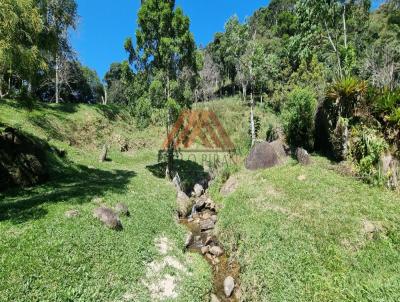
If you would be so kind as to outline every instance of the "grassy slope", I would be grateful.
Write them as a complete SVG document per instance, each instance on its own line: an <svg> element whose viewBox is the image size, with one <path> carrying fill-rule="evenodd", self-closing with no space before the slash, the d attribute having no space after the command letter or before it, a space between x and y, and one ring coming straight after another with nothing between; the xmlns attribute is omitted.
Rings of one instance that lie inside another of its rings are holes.
<svg viewBox="0 0 400 302"><path fill-rule="evenodd" d="M17 123L26 131L39 134L42 138L52 138L51 143L66 148L72 161L70 174L65 175L48 184L29 190L0 195L0 234L0 263L0 294L3 300L24 301L27 295L41 301L67 300L82 301L98 300L109 301L120 300L125 293L136 293L136 302L150 298L139 282L145 273L145 264L159 257L154 246L154 239L164 233L180 248L185 231L173 222L174 195L170 186L150 173L146 166L156 162L156 150L162 130L151 128L145 131L135 131L130 122L113 115L103 107L87 106L48 106L39 108L33 113L46 118L40 123L32 123L32 113L14 107L15 103L0 104L0 122ZM218 194L218 184L213 189L213 198L224 206L219 215L218 229L227 248L237 255L242 266L241 284L244 299L250 301L400 301L399 195L377 188L372 188L353 179L338 175L324 158L315 157L313 166L301 167L291 160L287 165L260 172L239 171L240 188L226 199ZM149 147L137 150L127 156L113 150L111 156L114 161L101 164L97 163L98 150L81 151L57 139L57 132L71 132L66 124L73 119L80 133L87 141L94 133L86 124L93 119L106 121L95 141L101 142L115 133L126 135L133 144L144 141ZM242 139L247 133L248 109L233 100L225 100L196 106L215 110L235 144L244 149L246 143ZM119 201L126 201L132 210L132 218L123 220L126 229L120 233L109 232L90 217L94 205L90 202L93 196L102 196L111 205ZM181 301L193 301L204 298L210 286L208 268L202 260L194 256L187 260L194 273L182 283ZM365 219L385 229L377 233L374 240L368 240L363 232L363 223ZM64 212L72 208L78 208L83 214L76 220L70 221L64 218ZM257 109L262 118L261 138L268 122L277 123L276 118ZM178 248L173 253L180 259L186 259ZM306 175L306 181L297 180L298 175ZM59 130L52 133L46 130L54 128Z"/></svg>
<svg viewBox="0 0 400 302"><path fill-rule="evenodd" d="M77 136L70 129L78 131L78 135L89 139L93 132L86 129L95 121L102 121L107 125L99 130L93 143L104 140L114 133L122 133L134 142L144 139L148 133L135 131L127 121L117 116L110 117L110 112L103 107L87 106L40 106L29 112L10 101L0 104L0 122L20 128L67 150L69 163L66 172L55 171L53 181L32 189L10 191L0 195L0 301L124 301L124 296L136 301L152 301L142 282L146 273L146 263L161 258L153 242L157 237L164 236L170 239L174 246L171 255L182 261L189 268L189 275L181 276L182 280L179 284L180 301L202 301L210 289L210 273L208 265L200 257L181 253L186 230L176 224L174 217L175 195L173 188L165 181L154 176L145 166L157 163L157 152L141 149L125 154L111 150L112 161L101 164L97 161L99 151L90 144L84 148L69 147L63 136ZM92 211L95 205L91 200L95 197L102 197L109 206L121 201L128 205L132 213L131 218L123 218L124 232L115 232L107 229L92 217ZM77 208L81 214L78 218L70 220L64 217L64 211ZM157 134L156 130L148 129L150 133ZM182 273L170 271L178 276ZM150 137L146 142L152 142Z"/></svg>
<svg viewBox="0 0 400 302"><path fill-rule="evenodd" d="M193 107L201 109L210 110L216 114L233 143L240 154L247 154L251 142L249 134L250 124L249 126L250 118L250 107L246 106L239 98L226 98L218 101L197 104ZM260 120L260 127L258 135L260 139L265 139L267 129L269 124L275 125L279 124L278 118L273 114L264 110L260 107L255 107L255 114Z"/></svg>
<svg viewBox="0 0 400 302"><path fill-rule="evenodd" d="M237 191L225 199L220 196L215 186L213 196L223 205L218 226L226 246L233 247L242 267L242 290L245 301L400 301L400 195L377 188L372 188L353 179L338 175L326 159L314 157L314 163L308 167L302 167L292 160L284 166L257 172L242 171L237 175L240 185ZM363 228L364 220L373 223L381 229L372 240L368 240ZM306 181L297 180L300 175L306 175Z"/></svg>

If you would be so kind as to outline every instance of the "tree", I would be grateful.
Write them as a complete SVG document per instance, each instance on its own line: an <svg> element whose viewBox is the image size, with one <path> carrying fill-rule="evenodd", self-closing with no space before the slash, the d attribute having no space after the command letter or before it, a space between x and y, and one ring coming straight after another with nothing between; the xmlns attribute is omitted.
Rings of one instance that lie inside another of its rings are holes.
<svg viewBox="0 0 400 302"><path fill-rule="evenodd" d="M24 81L30 83L37 69L42 68L46 68L46 66L38 46L40 32L42 31L43 25L39 11L32 0L2 0L0 4L0 98L7 96L11 91L13 85L17 85L21 86Z"/></svg>
<svg viewBox="0 0 400 302"><path fill-rule="evenodd" d="M52 81L55 88L55 101L57 104L60 100L60 92L61 86L66 84L68 81L67 75L70 73L64 69L68 68L68 62L74 60L72 49L69 42L68 31L71 28L75 29L77 16L77 5L75 0L38 0L38 7L40 7L45 26L45 29L43 34L46 38L42 45L50 54L50 64L54 69L54 76Z"/></svg>
<svg viewBox="0 0 400 302"><path fill-rule="evenodd" d="M245 92L247 85L249 85L251 93L250 104L251 109L250 116L250 125L252 140L252 145L254 145L256 138L256 133L254 115L254 104L255 106L254 95L255 89L263 78L263 75L265 71L266 63L266 56L263 48L261 44L255 39L256 35L253 33L253 38L248 44L246 48L246 52L240 57L239 61L238 70L240 70L240 74L242 85L244 88L244 98L246 97Z"/></svg>
<svg viewBox="0 0 400 302"><path fill-rule="evenodd" d="M211 54L206 50L204 54L204 58L203 65L199 73L200 77L199 89L199 93L202 100L208 100L212 98L215 92L218 88L218 84L220 81L220 74L218 65L214 61Z"/></svg>
<svg viewBox="0 0 400 302"><path fill-rule="evenodd" d="M164 82L164 93L163 97L164 105L168 112L166 127L167 134L169 134L171 126L174 121L174 114L175 108L186 105L186 100L182 98L182 94L173 94L174 90L178 88L177 82L181 73L186 69L192 70L196 73L195 45L193 36L190 31L190 21L188 17L184 15L182 9L175 8L175 0L146 0L142 4L138 14L138 28L136 32L136 38L137 46L135 51L131 38L125 42L125 48L129 54L130 62L136 62L136 66L149 72L150 78L155 75ZM173 146L173 141L168 145L167 156L168 160L166 175L172 178L173 160L174 153ZM179 98L174 100L174 96Z"/></svg>
<svg viewBox="0 0 400 302"><path fill-rule="evenodd" d="M314 0L298 0L296 7L296 16L298 32L291 40L291 48L296 54L298 60L305 59L309 60L313 54L320 54L328 49L333 54L335 63L336 75L340 78L352 75L356 66L356 62L357 52L361 52L365 44L365 35L370 6L370 0L355 0L351 1L341 0L324 1Z"/></svg>

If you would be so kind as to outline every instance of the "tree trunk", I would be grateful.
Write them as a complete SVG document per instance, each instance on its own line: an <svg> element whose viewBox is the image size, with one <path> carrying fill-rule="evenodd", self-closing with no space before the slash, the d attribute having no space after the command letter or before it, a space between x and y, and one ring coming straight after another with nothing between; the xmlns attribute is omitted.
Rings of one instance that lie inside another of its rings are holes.
<svg viewBox="0 0 400 302"><path fill-rule="evenodd" d="M59 101L59 58L57 54L56 56L56 63L55 70L56 74L55 77L55 101L58 105Z"/></svg>
<svg viewBox="0 0 400 302"><path fill-rule="evenodd" d="M347 49L347 32L346 15L346 4L344 4L343 15L342 14L343 20L343 25L344 35L344 39L345 49Z"/></svg>
<svg viewBox="0 0 400 302"><path fill-rule="evenodd" d="M166 174L166 178L172 180L173 176L173 168L174 144L173 139L168 143L167 152L167 161ZM168 108L167 126L166 128L167 132L166 134L168 138L168 136L170 131L170 127L172 124L172 115L171 110L172 109ZM166 86L167 92L167 100L169 100L170 96L170 79L168 74L167 79L167 88Z"/></svg>
<svg viewBox="0 0 400 302"><path fill-rule="evenodd" d="M251 92L251 114L250 118L251 128L251 134L252 144L250 145L254 146L256 139L255 127L254 114L254 103L253 92Z"/></svg>
<svg viewBox="0 0 400 302"><path fill-rule="evenodd" d="M103 105L107 105L108 101L108 94L106 85L103 85L104 93L104 97L102 97L103 101Z"/></svg>

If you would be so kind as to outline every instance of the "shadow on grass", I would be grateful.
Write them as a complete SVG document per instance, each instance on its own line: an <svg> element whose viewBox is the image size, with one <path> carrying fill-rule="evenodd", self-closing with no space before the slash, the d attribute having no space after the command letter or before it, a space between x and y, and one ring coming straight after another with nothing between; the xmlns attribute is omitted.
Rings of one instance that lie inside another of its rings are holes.
<svg viewBox="0 0 400 302"><path fill-rule="evenodd" d="M132 177L136 176L135 171L127 171L117 170L107 171L96 169L91 169L85 166L78 165L71 169L65 173L59 173L55 180L35 188L19 190L10 190L4 194L0 194L0 221L10 221L16 224L22 223L34 219L39 219L47 214L47 210L41 205L46 204L52 204L62 202L76 204L80 204L90 202L93 197L100 196L107 192L122 193L126 191L127 185Z"/></svg>
<svg viewBox="0 0 400 302"><path fill-rule="evenodd" d="M200 183L207 178L208 174L204 170L203 166L193 161L187 160L180 160L176 159L174 162L174 174L178 173L181 181L183 190L187 193L190 194L193 188L196 183ZM167 164L164 162L163 162L145 167L155 176L159 178L165 178L165 173Z"/></svg>

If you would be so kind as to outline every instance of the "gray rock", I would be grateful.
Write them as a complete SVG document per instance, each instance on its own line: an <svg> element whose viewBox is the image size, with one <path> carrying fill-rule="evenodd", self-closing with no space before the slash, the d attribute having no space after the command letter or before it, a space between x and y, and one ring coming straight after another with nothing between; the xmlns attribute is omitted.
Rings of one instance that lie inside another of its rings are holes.
<svg viewBox="0 0 400 302"><path fill-rule="evenodd" d="M297 148L296 151L296 157L299 163L303 165L307 165L311 164L311 158L309 154L305 149L301 148Z"/></svg>
<svg viewBox="0 0 400 302"><path fill-rule="evenodd" d="M201 252L203 255L209 252L209 246L204 246L201 248Z"/></svg>
<svg viewBox="0 0 400 302"><path fill-rule="evenodd" d="M78 210L70 210L65 212L65 217L70 218L74 218L79 216L80 214Z"/></svg>
<svg viewBox="0 0 400 302"><path fill-rule="evenodd" d="M107 145L103 145L99 158L99 162L103 162L107 160L107 157L108 149Z"/></svg>
<svg viewBox="0 0 400 302"><path fill-rule="evenodd" d="M122 203L117 203L115 207L115 210L118 215L130 216L130 213L128 208L126 204Z"/></svg>
<svg viewBox="0 0 400 302"><path fill-rule="evenodd" d="M186 217L190 215L193 207L193 201L184 193L185 192L179 191L177 195L177 199L178 213L180 217Z"/></svg>
<svg viewBox="0 0 400 302"><path fill-rule="evenodd" d="M205 220L201 220L200 222L200 225L201 231L206 231L214 228L215 226L215 224L213 220L209 219Z"/></svg>
<svg viewBox="0 0 400 302"><path fill-rule="evenodd" d="M195 206L196 211L200 211L205 207L207 199L207 197L203 196L199 197L201 198L196 199L195 203L194 207Z"/></svg>
<svg viewBox="0 0 400 302"><path fill-rule="evenodd" d="M195 184L194 188L193 189L192 195L196 197L200 197L203 194L204 190L203 186L199 184Z"/></svg>
<svg viewBox="0 0 400 302"><path fill-rule="evenodd" d="M235 285L235 283L233 277L229 276L224 280L224 292L226 296L226 297L230 297L232 295Z"/></svg>
<svg viewBox="0 0 400 302"><path fill-rule="evenodd" d="M187 236L185 242L185 248L188 248L192 242L193 240L193 234L190 232Z"/></svg>
<svg viewBox="0 0 400 302"><path fill-rule="evenodd" d="M235 191L239 185L238 179L235 177L231 176L225 183L222 187L220 191L221 195L225 197L226 197Z"/></svg>
<svg viewBox="0 0 400 302"><path fill-rule="evenodd" d="M219 246L214 246L210 248L209 252L213 255L218 257L222 255L223 253L222 247L221 249Z"/></svg>
<svg viewBox="0 0 400 302"><path fill-rule="evenodd" d="M245 161L245 167L250 170L256 170L270 168L278 165L280 162L278 155L275 150L270 143L266 142L262 142L254 145Z"/></svg>
<svg viewBox="0 0 400 302"><path fill-rule="evenodd" d="M99 219L100 221L108 227L115 230L121 230L122 228L122 224L117 215L112 209L105 207L101 207L94 209L93 213L95 218Z"/></svg>

